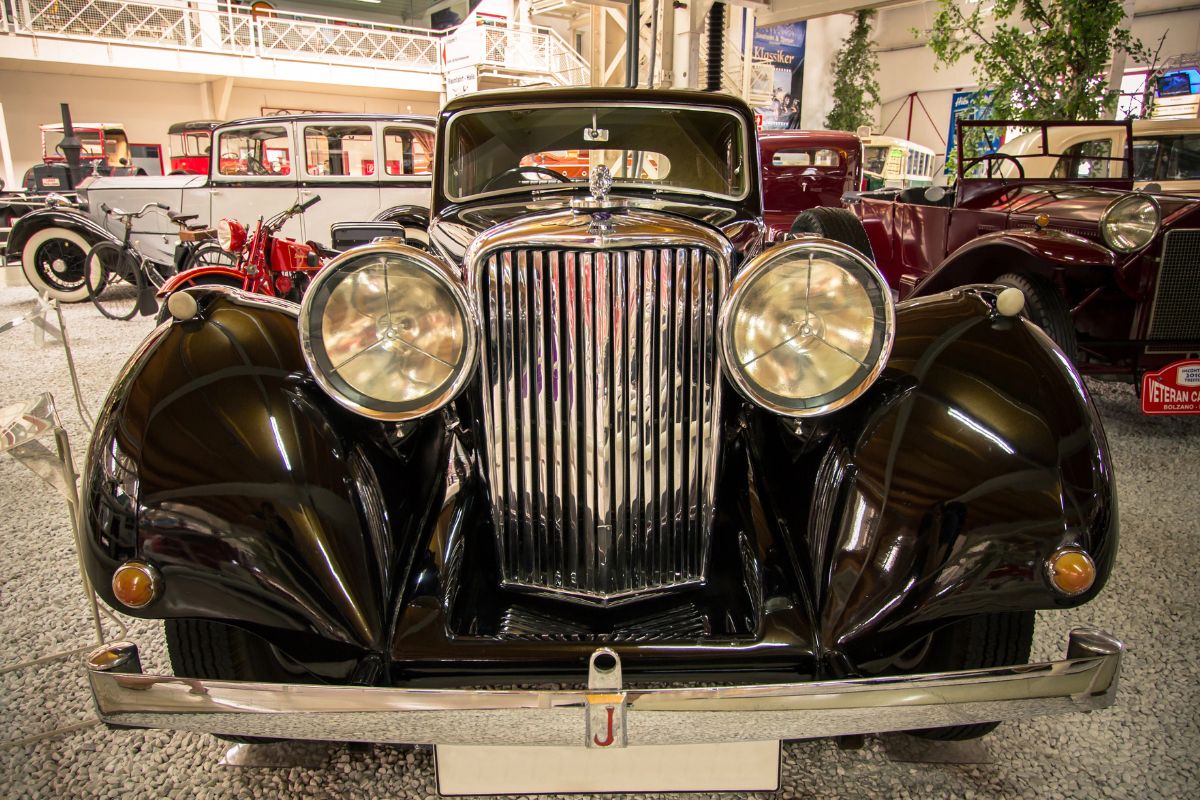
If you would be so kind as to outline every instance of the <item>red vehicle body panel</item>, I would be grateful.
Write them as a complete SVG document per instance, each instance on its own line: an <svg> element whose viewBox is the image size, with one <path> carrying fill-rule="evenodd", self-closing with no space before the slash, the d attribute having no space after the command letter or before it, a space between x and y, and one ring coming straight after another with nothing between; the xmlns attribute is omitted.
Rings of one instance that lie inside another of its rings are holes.
<svg viewBox="0 0 1200 800"><path fill-rule="evenodd" d="M1200 199L1155 195L1162 212L1162 229L1145 249L1128 255L1115 252L1104 242L1098 222L1108 205L1127 194L1094 180L1082 186L1070 181L1041 181L1035 182L967 181L966 200L951 193L942 204L923 201L924 188L863 196L851 206L865 226L879 267L901 299L938 292L964 284L991 281L1004 273L1030 273L1052 280L1066 300L1081 344L1076 366L1084 373L1134 377L1200 350L1200 340L1148 346L1165 235L1171 230L1194 231L1200 228ZM1036 222L1043 213L1047 219L1044 230Z"/></svg>
<svg viewBox="0 0 1200 800"><path fill-rule="evenodd" d="M768 241L776 241L789 231L797 213L816 207L845 207L842 197L846 192L855 190L860 185L862 170L862 144L855 134L837 131L816 131L783 130L759 132L764 204L764 216L767 227ZM808 164L784 164L783 153L816 153L820 151L832 151L837 154L836 164L829 165L813 163L817 160L811 157Z"/></svg>
<svg viewBox="0 0 1200 800"><path fill-rule="evenodd" d="M210 158L206 156L171 156L171 172L183 172L188 174L207 175L209 171Z"/></svg>

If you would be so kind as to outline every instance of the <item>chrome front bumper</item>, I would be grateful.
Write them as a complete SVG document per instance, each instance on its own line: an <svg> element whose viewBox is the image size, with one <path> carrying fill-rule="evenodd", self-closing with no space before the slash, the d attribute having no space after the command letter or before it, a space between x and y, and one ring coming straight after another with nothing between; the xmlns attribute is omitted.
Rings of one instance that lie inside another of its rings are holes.
<svg viewBox="0 0 1200 800"><path fill-rule="evenodd" d="M610 746L798 739L958 725L1104 708L1115 702L1123 644L1109 634L1093 629L1072 630L1065 660L1024 665L934 674L785 684L654 689L622 689L620 660L604 647L591 656L588 690L459 690L339 687L205 680L142 674L136 645L124 642L101 647L87 657L87 670L99 716L110 725L291 739L431 744L549 745Z"/></svg>

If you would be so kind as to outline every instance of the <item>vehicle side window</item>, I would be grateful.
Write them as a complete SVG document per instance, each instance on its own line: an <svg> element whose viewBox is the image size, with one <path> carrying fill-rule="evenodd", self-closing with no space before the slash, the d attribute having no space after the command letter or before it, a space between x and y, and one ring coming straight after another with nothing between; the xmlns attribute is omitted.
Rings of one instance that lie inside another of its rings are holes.
<svg viewBox="0 0 1200 800"><path fill-rule="evenodd" d="M291 175L292 161L288 131L285 126L259 126L228 131L219 134L216 151L219 155L217 172L223 176L269 177Z"/></svg>
<svg viewBox="0 0 1200 800"><path fill-rule="evenodd" d="M429 175L432 171L433 133L425 130L396 127L384 128L384 154L386 175L393 176Z"/></svg>
<svg viewBox="0 0 1200 800"><path fill-rule="evenodd" d="M1166 158L1166 168L1162 178L1166 180L1193 180L1200 179L1200 135L1194 135L1175 137L1170 143Z"/></svg>
<svg viewBox="0 0 1200 800"><path fill-rule="evenodd" d="M1110 178L1110 165L1117 163L1106 160L1112 155L1112 140L1106 138L1076 143L1067 148L1056 165L1051 178Z"/></svg>
<svg viewBox="0 0 1200 800"><path fill-rule="evenodd" d="M772 157L772 166L779 167L800 167L813 166L827 168L839 166L841 159L839 153L835 150L827 148L812 150L795 150L777 151Z"/></svg>
<svg viewBox="0 0 1200 800"><path fill-rule="evenodd" d="M374 175L376 170L373 130L369 125L328 125L306 126L304 130L305 161L307 174L313 176L359 177Z"/></svg>
<svg viewBox="0 0 1200 800"><path fill-rule="evenodd" d="M1160 148L1160 140L1152 139L1145 140L1135 140L1133 144L1133 177L1135 181L1150 181L1155 179Z"/></svg>

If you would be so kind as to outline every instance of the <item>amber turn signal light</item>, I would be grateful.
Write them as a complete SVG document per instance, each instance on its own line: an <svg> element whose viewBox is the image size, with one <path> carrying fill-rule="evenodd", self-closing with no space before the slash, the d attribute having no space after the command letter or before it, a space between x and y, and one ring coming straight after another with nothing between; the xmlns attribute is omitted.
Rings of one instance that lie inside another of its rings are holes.
<svg viewBox="0 0 1200 800"><path fill-rule="evenodd" d="M157 570L150 564L140 561L128 561L119 566L113 574L112 583L113 594L120 603L131 608L143 608L156 598L161 586L161 581Z"/></svg>
<svg viewBox="0 0 1200 800"><path fill-rule="evenodd" d="M1048 569L1051 582L1058 591L1069 596L1078 595L1088 590L1093 585L1096 575L1095 564L1089 555L1081 550L1068 548L1057 551L1048 561Z"/></svg>

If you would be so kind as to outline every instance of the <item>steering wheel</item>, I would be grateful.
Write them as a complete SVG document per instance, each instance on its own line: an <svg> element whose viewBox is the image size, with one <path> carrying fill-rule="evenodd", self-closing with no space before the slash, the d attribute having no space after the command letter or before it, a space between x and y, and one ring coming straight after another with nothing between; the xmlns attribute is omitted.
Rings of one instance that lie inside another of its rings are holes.
<svg viewBox="0 0 1200 800"><path fill-rule="evenodd" d="M553 178L556 182L565 183L570 183L570 178L565 175L547 167L532 165L527 166L519 166L508 169L494 176L484 184L481 191L487 191L504 178L525 173L544 175Z"/></svg>
<svg viewBox="0 0 1200 800"><path fill-rule="evenodd" d="M259 159L251 155L247 155L246 158L247 165L253 172L253 174L260 175L271 174L271 170L266 167Z"/></svg>
<svg viewBox="0 0 1200 800"><path fill-rule="evenodd" d="M987 162L987 172L986 177L990 179L994 177L994 166L996 162L1008 161L1016 166L1017 178L1023 180L1025 176L1023 166L1019 160L1013 156L1005 153L990 153L967 161L962 168L963 177L976 165L983 162ZM1001 181L1008 180L1003 176L998 176Z"/></svg>

